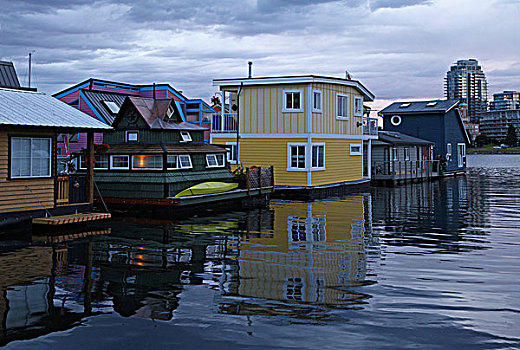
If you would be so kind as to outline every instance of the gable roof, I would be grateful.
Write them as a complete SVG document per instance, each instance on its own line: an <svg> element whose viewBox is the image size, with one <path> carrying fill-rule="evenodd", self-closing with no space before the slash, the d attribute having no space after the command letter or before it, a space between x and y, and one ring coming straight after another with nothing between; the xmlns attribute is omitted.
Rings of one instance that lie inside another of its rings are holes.
<svg viewBox="0 0 520 350"><path fill-rule="evenodd" d="M68 105L48 95L42 93L11 89L0 88L0 125L23 126L35 126L61 128L71 128L75 129L79 128L97 130L110 130L111 127Z"/></svg>
<svg viewBox="0 0 520 350"><path fill-rule="evenodd" d="M16 71L12 62L0 61L0 86L2 87L15 88L19 88L20 84L17 76Z"/></svg>
<svg viewBox="0 0 520 350"><path fill-rule="evenodd" d="M395 102L385 108L378 113L382 114L386 114L391 113L398 114L429 113L446 113L458 105L458 100L430 100L428 101L417 101L409 102L405 101L401 102ZM429 107L428 104L432 104Z"/></svg>
<svg viewBox="0 0 520 350"><path fill-rule="evenodd" d="M88 99L96 109L102 116L105 121L110 125L113 123L117 114L113 114L103 102L104 101L114 102L120 109L122 105L127 96L123 94L105 92L101 91L89 90L81 90L82 92Z"/></svg>
<svg viewBox="0 0 520 350"><path fill-rule="evenodd" d="M123 111L130 107L127 105L132 105L137 111L151 129L189 130L197 130L204 131L208 129L195 124L183 121L183 112L178 102L173 99L160 99L146 98L131 96L127 96L122 106L113 123L113 125L118 125L123 116ZM176 121L165 121L164 119L171 105L173 108Z"/></svg>
<svg viewBox="0 0 520 350"><path fill-rule="evenodd" d="M255 85L265 85L288 84L319 83L325 83L336 84L354 87L364 96L365 101L372 101L375 99L375 95L371 92L362 84L359 81L355 80L333 77L314 75L304 75L300 76L288 76L245 78L221 79L217 79L213 80L213 86L238 86L242 85L246 86Z"/></svg>
<svg viewBox="0 0 520 350"><path fill-rule="evenodd" d="M397 144L420 145L434 145L434 142L418 138L405 134L399 132L391 131L378 131L378 141L390 144Z"/></svg>

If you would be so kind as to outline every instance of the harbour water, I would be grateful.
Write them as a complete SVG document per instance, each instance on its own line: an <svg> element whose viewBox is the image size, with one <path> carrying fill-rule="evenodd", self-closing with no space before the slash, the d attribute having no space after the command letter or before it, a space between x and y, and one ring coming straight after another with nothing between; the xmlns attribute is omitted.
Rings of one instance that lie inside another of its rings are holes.
<svg viewBox="0 0 520 350"><path fill-rule="evenodd" d="M90 226L85 232L62 232L58 235L20 236L0 241L0 346L16 349L144 349L323 349L356 348L384 349L421 348L471 349L520 348L520 156L487 156L468 156L468 175L431 182L387 188L375 188L368 192L313 202L273 201L267 209L223 214L178 221L136 218L118 219Z"/></svg>

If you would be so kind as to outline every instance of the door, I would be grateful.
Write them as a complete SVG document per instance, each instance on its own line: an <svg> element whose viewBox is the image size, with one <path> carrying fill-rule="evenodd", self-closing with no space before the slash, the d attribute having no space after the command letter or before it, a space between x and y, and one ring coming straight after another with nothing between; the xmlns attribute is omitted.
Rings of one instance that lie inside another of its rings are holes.
<svg viewBox="0 0 520 350"><path fill-rule="evenodd" d="M460 168L464 167L465 163L466 153L466 145L463 143L459 143L458 146L458 167Z"/></svg>

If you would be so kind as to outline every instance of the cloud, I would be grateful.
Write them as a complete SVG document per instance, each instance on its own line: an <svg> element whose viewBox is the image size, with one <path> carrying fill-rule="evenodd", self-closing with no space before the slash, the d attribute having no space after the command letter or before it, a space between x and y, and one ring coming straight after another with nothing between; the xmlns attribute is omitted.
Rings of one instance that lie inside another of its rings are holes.
<svg viewBox="0 0 520 350"><path fill-rule="evenodd" d="M400 8L412 6L423 5L430 5L434 2L431 0L369 0L370 8L374 11L379 9L388 8Z"/></svg>

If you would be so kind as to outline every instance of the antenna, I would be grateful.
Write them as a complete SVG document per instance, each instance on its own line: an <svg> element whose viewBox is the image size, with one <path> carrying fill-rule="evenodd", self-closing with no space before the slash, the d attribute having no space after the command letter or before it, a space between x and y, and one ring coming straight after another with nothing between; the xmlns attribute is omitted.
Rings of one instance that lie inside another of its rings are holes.
<svg viewBox="0 0 520 350"><path fill-rule="evenodd" d="M252 78L252 67L253 63L254 62L250 61L248 63L249 68L248 66L249 69L248 70L248 78Z"/></svg>
<svg viewBox="0 0 520 350"><path fill-rule="evenodd" d="M31 85L31 72L32 56L32 52L30 52L29 55L29 64L28 81L28 86L30 89Z"/></svg>

